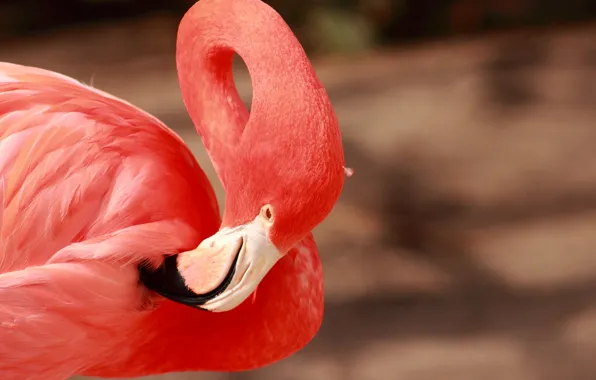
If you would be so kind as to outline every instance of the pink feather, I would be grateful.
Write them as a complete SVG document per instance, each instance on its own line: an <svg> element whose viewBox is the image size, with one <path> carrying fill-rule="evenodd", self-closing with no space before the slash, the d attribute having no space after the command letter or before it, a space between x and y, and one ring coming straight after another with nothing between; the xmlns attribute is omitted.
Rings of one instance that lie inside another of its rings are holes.
<svg viewBox="0 0 596 380"><path fill-rule="evenodd" d="M46 380L67 378L88 366L90 356L97 362L114 359L100 357L107 352L121 352L130 333L152 306L138 282L137 264L148 261L157 266L165 255L193 248L216 228L219 222L217 202L206 177L181 139L155 118L125 102L64 76L39 69L0 62L0 209L0 379L38 379L41 373Z"/></svg>

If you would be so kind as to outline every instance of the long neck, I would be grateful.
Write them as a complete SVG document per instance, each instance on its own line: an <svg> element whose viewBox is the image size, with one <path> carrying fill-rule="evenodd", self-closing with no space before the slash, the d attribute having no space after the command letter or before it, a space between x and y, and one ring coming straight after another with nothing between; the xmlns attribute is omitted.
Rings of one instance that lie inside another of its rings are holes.
<svg viewBox="0 0 596 380"><path fill-rule="evenodd" d="M270 180L275 180L278 189L332 188L332 195L316 211L326 214L334 204L343 179L341 138L332 106L301 45L279 14L259 0L199 0L187 13L179 26L177 48L177 66L183 99L227 193L223 224L227 223L229 210L235 213L235 222L252 220L261 206L250 200L269 191ZM253 95L250 115L241 101L234 84L232 69L232 59L235 52L245 61L252 80ZM295 199L308 199L308 194L296 194ZM293 177L279 173L298 173ZM302 186L296 186L299 178Z"/></svg>
<svg viewBox="0 0 596 380"><path fill-rule="evenodd" d="M287 25L275 11L258 0L200 0L187 13L180 23L177 46L177 66L183 99L191 117L209 152L224 186L227 179L223 170L233 156L246 125L250 117L252 125L266 125L278 116L279 108L283 105L286 112L294 106L286 104L288 100L298 107L301 99L300 89L316 80L302 48ZM235 87L232 70L232 61L234 53L238 54L245 62L251 75L253 90L252 112L250 116L241 100Z"/></svg>

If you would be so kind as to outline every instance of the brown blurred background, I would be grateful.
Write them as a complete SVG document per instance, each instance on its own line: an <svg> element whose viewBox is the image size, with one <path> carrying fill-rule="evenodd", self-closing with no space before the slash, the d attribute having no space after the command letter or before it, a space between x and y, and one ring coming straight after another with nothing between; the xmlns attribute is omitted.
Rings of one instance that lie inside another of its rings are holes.
<svg viewBox="0 0 596 380"><path fill-rule="evenodd" d="M154 379L255 380L435 380L596 380L596 77L596 1L586 0L274 0L269 3L284 16L305 46L335 106L341 122L348 165L355 169L334 212L316 232L326 271L326 318L319 335L306 349L287 360L258 371L239 374L174 374ZM174 47L177 22L192 2L183 0L4 0L0 5L0 60L55 69L126 99L160 117L189 143L222 197L213 169L187 116L179 94L174 64ZM245 101L250 101L250 80L239 63L236 82Z"/></svg>

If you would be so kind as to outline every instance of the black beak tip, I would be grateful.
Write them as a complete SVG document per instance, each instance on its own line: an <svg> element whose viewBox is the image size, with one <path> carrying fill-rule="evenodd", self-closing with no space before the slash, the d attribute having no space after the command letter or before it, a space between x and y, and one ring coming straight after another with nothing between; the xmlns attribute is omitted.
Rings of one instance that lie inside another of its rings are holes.
<svg viewBox="0 0 596 380"><path fill-rule="evenodd" d="M154 270L142 264L138 266L140 282L153 291L172 301L186 305L195 308L199 308L212 297L197 294L188 288L185 283L177 268L177 254L166 257L162 265L158 268Z"/></svg>
<svg viewBox="0 0 596 380"><path fill-rule="evenodd" d="M178 270L177 263L177 255L167 256L161 266L155 270L143 265L139 265L139 279L147 288L175 302L183 304L195 308L206 310L200 307L225 291L230 285L233 279L242 247L240 245L232 265L222 283L216 289L204 294L197 294L187 287L183 278Z"/></svg>

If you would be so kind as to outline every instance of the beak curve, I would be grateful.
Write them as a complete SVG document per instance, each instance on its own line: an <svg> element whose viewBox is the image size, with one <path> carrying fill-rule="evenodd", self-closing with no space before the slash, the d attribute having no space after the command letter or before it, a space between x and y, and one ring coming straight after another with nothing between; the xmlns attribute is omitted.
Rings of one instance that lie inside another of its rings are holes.
<svg viewBox="0 0 596 380"><path fill-rule="evenodd" d="M228 311L238 306L251 295L268 272L283 255L272 243L268 236L269 224L258 217L251 222L234 228L224 228L202 242L196 249L167 257L161 267L152 272L141 267L141 281L150 289L176 302L214 312Z"/></svg>

